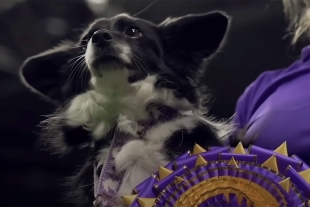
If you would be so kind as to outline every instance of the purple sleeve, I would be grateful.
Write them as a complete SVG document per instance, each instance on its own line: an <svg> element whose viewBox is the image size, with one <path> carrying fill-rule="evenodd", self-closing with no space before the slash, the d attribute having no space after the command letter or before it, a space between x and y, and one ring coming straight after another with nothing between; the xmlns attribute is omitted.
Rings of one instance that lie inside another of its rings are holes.
<svg viewBox="0 0 310 207"><path fill-rule="evenodd" d="M236 131L238 137L232 136L231 140L235 142L235 138L248 140L249 139L255 138L255 145L269 149L274 149L285 141L290 147L289 154L296 154L304 159L310 160L309 154L310 144L309 134L310 134L309 122L310 112L310 93L308 93L310 86L310 47L307 47L303 52L300 59L295 62L285 69L265 72L260 75L254 82L249 85L239 99L236 105L236 113L233 122L236 126Z"/></svg>
<svg viewBox="0 0 310 207"><path fill-rule="evenodd" d="M303 68L304 61L298 60L289 67L285 69L280 69L272 71L268 71L264 72L253 82L249 85L241 96L238 100L236 105L235 116L232 123L236 124L237 128L238 129L246 127L248 123L252 116L260 105L264 102L266 98L275 91L277 87L278 87L286 81L289 81L289 79L294 77L296 73L296 68Z"/></svg>
<svg viewBox="0 0 310 207"><path fill-rule="evenodd" d="M240 97L237 102L235 111L236 113L233 120L233 123L236 124L237 129L241 129L247 126L249 120L255 111L255 110L258 106L258 103L260 103L264 100L262 98L266 89L270 84L278 75L282 73L283 70L277 70L275 71L267 71L263 73L253 82L246 88L244 92Z"/></svg>
<svg viewBox="0 0 310 207"><path fill-rule="evenodd" d="M250 119L257 109L265 100L269 96L274 93L277 87L281 86L284 83L290 81L295 78L295 77L308 72L309 65L310 59L310 46L303 48L301 58L288 67L288 68L271 71L267 71L262 73L257 79L248 86L244 92L237 101L235 115L233 121L236 125L238 129L246 127Z"/></svg>
<svg viewBox="0 0 310 207"><path fill-rule="evenodd" d="M239 98L236 105L236 114L233 120L239 130L240 129L246 127L247 124L250 117L250 112L252 107L253 101L251 101L255 98L256 90L258 90L261 86L261 84L266 77L268 73L271 73L269 71L262 74L253 82L246 88L244 92Z"/></svg>

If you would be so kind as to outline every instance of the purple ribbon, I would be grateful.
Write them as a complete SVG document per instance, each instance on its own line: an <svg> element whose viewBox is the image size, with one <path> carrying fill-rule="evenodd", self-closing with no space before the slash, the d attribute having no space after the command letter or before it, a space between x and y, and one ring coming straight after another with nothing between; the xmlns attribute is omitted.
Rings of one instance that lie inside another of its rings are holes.
<svg viewBox="0 0 310 207"><path fill-rule="evenodd" d="M218 179L222 177L226 179L240 179L247 183L253 183L249 186L258 186L264 191L269 192L269 196L272 196L274 201L280 206L290 206L295 207L308 206L310 195L310 185L299 172L309 169L309 166L303 163L298 157L294 156L290 157L268 150L255 146L251 146L251 150L245 149L245 154L234 154L234 148L220 147L215 147L209 148L209 151L190 156L182 155L167 165L173 172L162 180L158 180L153 177L146 180L136 187L137 197L129 207L141 207L139 200L145 198L150 199L154 202L153 206L160 207L173 207L181 196L193 187L197 187L210 179ZM254 203L245 197L241 197L234 193L240 190L235 186L231 186L231 190L229 194L229 200L223 193L219 193L208 198L198 205L199 207L208 206L224 206L237 207L254 206ZM282 183L286 178L290 178L290 182L287 190ZM176 183L176 176L182 179L181 182ZM201 156L206 161L201 164ZM197 159L200 159L200 165L197 166ZM271 202L266 196L266 202ZM197 196L195 193L190 196ZM175 169L170 167L175 165ZM159 172L154 174L158 176Z"/></svg>
<svg viewBox="0 0 310 207"><path fill-rule="evenodd" d="M121 184L122 178L117 174L115 166L114 155L113 151L115 150L118 151L126 142L130 140L130 136L124 133L116 131L115 133L108 152L99 178L98 177L94 169L94 194L95 198L94 205L100 207L118 207L116 200L116 196L119 188Z"/></svg>

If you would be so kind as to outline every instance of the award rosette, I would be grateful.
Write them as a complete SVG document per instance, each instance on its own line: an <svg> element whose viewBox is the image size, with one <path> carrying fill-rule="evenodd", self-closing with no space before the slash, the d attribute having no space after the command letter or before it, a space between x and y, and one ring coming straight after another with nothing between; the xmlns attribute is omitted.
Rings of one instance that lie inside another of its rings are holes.
<svg viewBox="0 0 310 207"><path fill-rule="evenodd" d="M265 149L252 145L247 149L243 147L240 142L236 148L226 147L211 147L206 150L196 144L192 153L188 152L180 156L164 167L160 166L159 171L141 183L133 189L132 195L124 196L123 201L127 207L203 207L208 206L221 207L280 207L284 206L293 207L309 206L310 190L310 171L309 166L296 156L288 157L287 147L286 142L273 151Z"/></svg>

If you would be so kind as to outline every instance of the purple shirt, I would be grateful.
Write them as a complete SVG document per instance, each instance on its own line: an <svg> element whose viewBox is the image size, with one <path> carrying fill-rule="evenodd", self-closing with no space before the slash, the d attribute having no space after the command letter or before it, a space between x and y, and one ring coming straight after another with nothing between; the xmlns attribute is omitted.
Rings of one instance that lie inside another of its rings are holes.
<svg viewBox="0 0 310 207"><path fill-rule="evenodd" d="M288 147L288 151L290 155L295 154L303 159L310 164L310 45L302 50L302 58L286 69L264 72L248 87L238 101L236 108L236 115L234 121L239 129L247 127L246 138L249 138L257 134L257 138L255 144L261 147L269 149L275 149L286 140Z"/></svg>

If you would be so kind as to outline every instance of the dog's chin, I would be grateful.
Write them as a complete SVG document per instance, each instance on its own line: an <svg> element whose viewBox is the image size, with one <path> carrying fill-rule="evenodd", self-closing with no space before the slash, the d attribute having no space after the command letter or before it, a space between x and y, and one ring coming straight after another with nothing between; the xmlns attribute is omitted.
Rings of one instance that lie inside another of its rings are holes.
<svg viewBox="0 0 310 207"><path fill-rule="evenodd" d="M118 70L124 69L126 66L123 62L118 56L112 54L110 55L102 55L98 57L98 56L88 63L88 67L93 76L99 77L103 77L102 76L105 71Z"/></svg>
<svg viewBox="0 0 310 207"><path fill-rule="evenodd" d="M91 78L90 82L94 89L99 90L102 92L108 93L115 89L116 90L125 90L124 87L127 88L129 83L128 82L128 77L130 76L129 71L123 61L116 56L112 55L106 55L104 56L98 57L98 55L96 59L93 59L87 63L88 67L89 70L91 74Z"/></svg>

